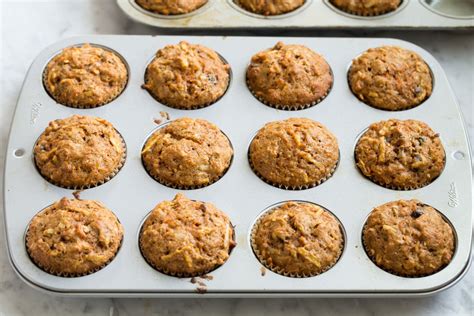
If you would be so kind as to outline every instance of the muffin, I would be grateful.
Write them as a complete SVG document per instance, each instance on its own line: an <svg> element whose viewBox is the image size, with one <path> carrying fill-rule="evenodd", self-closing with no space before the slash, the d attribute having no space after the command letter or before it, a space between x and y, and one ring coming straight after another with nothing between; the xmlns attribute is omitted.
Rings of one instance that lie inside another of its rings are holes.
<svg viewBox="0 0 474 316"><path fill-rule="evenodd" d="M120 95L127 83L128 77L128 73L127 68L121 58L114 53L106 49L95 46L84 44L85 45L66 48L49 62L45 69L43 79L45 88L55 101L66 106L77 108L92 108L100 106L110 102Z"/></svg>
<svg viewBox="0 0 474 316"><path fill-rule="evenodd" d="M97 201L62 198L33 217L27 230L26 237L26 246L29 256L36 265L50 274L68 277L76 277L86 275L98 271L112 261L120 247L123 236L123 228L115 215L101 203Z"/></svg>
<svg viewBox="0 0 474 316"><path fill-rule="evenodd" d="M231 251L235 246L233 227L227 215L212 204L204 202L191 200L178 193L172 201L164 201L158 204L148 216L145 221L140 232L139 241L141 252L147 262L158 271L172 276L185 277L201 276L224 264L229 257Z"/></svg>
<svg viewBox="0 0 474 316"><path fill-rule="evenodd" d="M144 9L151 12L164 15L177 15L189 13L194 11L206 4L208 0L153 0L136 0L137 4Z"/></svg>
<svg viewBox="0 0 474 316"><path fill-rule="evenodd" d="M249 160L251 167L260 178L271 185L287 189L304 189L316 186L328 179L334 172L339 159L338 143L336 137L320 123L306 118L291 118L286 120L267 123L264 127L260 129L250 144L249 153Z"/></svg>
<svg viewBox="0 0 474 316"><path fill-rule="evenodd" d="M254 252L261 263L267 268L282 275L296 277L307 277L317 275L331 268L338 260L341 255L344 243L344 239L340 223L332 214L315 204L304 202L286 202L261 216L252 230L251 239Z"/></svg>
<svg viewBox="0 0 474 316"><path fill-rule="evenodd" d="M330 3L339 9L348 13L361 16L375 16L385 14L393 11L397 9L401 4L402 0L330 0Z"/></svg>
<svg viewBox="0 0 474 316"><path fill-rule="evenodd" d="M181 109L195 109L207 106L215 102L224 95L229 84L230 76L230 66L214 51L201 45L194 45L183 41L176 45L169 45L158 51L152 62L148 65L145 76L145 84L142 86L159 102L171 107Z"/></svg>
<svg viewBox="0 0 474 316"><path fill-rule="evenodd" d="M440 175L444 168L446 158L444 148L439 137L427 124L414 120L400 120L392 119L387 121L382 121L372 124L369 128L361 137L356 145L355 152L356 163L361 172L372 181L382 186L393 189L406 190L420 188L429 184Z"/></svg>
<svg viewBox="0 0 474 316"><path fill-rule="evenodd" d="M142 159L145 169L154 179L163 184L170 187L184 189L193 189L210 185L222 177L229 168L233 155L233 149L228 139L217 126L205 120L188 118L179 118L160 128L149 137L142 150Z"/></svg>
<svg viewBox="0 0 474 316"><path fill-rule="evenodd" d="M274 47L258 53L252 57L250 65L248 66L246 75L248 87L255 97L265 104L279 109L294 110L303 109L314 105L321 101L328 94L333 82L333 77L330 67L324 58L305 46L299 45L286 45L279 41Z"/></svg>
<svg viewBox="0 0 474 316"><path fill-rule="evenodd" d="M451 227L435 209L417 200L397 200L375 207L368 218L363 230L363 241L366 252L373 262L381 268L393 274L409 277L420 277L434 274L448 265L454 255L455 241L454 233Z"/></svg>
<svg viewBox="0 0 474 316"><path fill-rule="evenodd" d="M297 9L302 6L305 2L305 0L269 0L265 1L259 0L234 0L235 3L244 9L252 13L268 16L277 15L288 13Z"/></svg>
<svg viewBox="0 0 474 316"><path fill-rule="evenodd" d="M112 178L120 169L124 163L126 155L126 147L121 135L117 132L111 123L98 117L74 115L68 118L51 121L45 131L41 135L34 146L34 160L39 171L46 180L60 187L72 189L83 189L93 187L104 183Z"/></svg>
<svg viewBox="0 0 474 316"><path fill-rule="evenodd" d="M432 78L429 66L425 62L419 55L412 51L393 46L383 46L376 48L371 48L353 61L348 76L349 84L352 91L360 100L369 105L384 110L405 110L419 105L431 95L433 86Z"/></svg>

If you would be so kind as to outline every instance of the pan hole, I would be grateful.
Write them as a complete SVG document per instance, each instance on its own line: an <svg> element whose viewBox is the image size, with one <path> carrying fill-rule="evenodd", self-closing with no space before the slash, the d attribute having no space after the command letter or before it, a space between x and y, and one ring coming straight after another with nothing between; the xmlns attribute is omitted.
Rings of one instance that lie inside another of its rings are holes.
<svg viewBox="0 0 474 316"><path fill-rule="evenodd" d="M18 158L20 158L24 156L25 154L25 150L21 148L17 149L14 152L14 156Z"/></svg>
<svg viewBox="0 0 474 316"><path fill-rule="evenodd" d="M452 155L454 159L458 160L462 160L466 157L465 156L464 152L460 151L455 151Z"/></svg>

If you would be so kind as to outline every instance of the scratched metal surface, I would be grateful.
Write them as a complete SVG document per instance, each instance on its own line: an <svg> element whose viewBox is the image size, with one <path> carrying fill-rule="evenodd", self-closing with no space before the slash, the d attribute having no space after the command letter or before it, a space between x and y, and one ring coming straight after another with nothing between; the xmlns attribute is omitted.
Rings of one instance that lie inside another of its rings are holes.
<svg viewBox="0 0 474 316"><path fill-rule="evenodd" d="M408 296L425 295L439 291L455 283L462 275L469 262L471 247L472 217L472 181L468 143L460 112L444 72L438 62L422 48L402 40L373 38L285 38L285 42L303 44L322 54L331 66L334 76L334 86L330 93L320 104L302 111L279 111L263 105L250 94L245 84L245 70L252 55L275 44L280 38L263 37L84 36L62 40L43 50L34 61L25 79L12 124L6 159L4 191L5 203L5 224L10 259L14 268L25 281L40 289L66 295L117 296L195 296L196 285L186 280L164 275L154 270L143 260L138 247L138 235L141 224L147 213L160 201L172 199L178 191L161 185L148 176L141 163L140 152L146 137L156 126L153 120L162 111L168 112L172 119L186 116L206 119L215 123L229 136L235 151L233 162L225 176L211 186L184 192L189 198L212 202L227 213L236 227L237 246L226 263L211 273L215 279L207 282L207 295L220 297L267 296ZM128 153L124 167L110 182L82 192L82 198L100 200L116 213L125 228L123 244L115 259L105 268L93 274L78 278L63 278L46 274L31 262L24 248L24 234L30 220L37 212L64 196L71 196L72 191L56 187L43 179L36 170L32 158L32 149L37 138L51 120L67 117L76 113L102 117L113 123L127 143ZM327 272L315 277L298 279L285 277L268 271L262 278L259 264L250 247L249 234L252 224L260 213L269 206L285 200L306 200L324 206L336 215L344 227L346 234L345 249L339 262ZM457 248L452 262L440 272L424 278L402 278L383 271L373 264L364 252L361 242L361 231L366 218L373 207L392 200L417 198L441 211L454 226L457 236ZM329 180L314 188L300 191L287 191L268 185L255 176L249 167L247 159L248 146L255 132L267 122L290 117L307 117L325 124L338 138L341 156L338 168ZM371 123L390 118L423 120L440 133L447 155L446 167L440 177L426 187L411 191L393 191L374 184L361 175L354 164L353 151L357 138ZM229 89L222 99L207 108L189 111L172 109L158 103L141 87L146 66L158 48L181 40L202 44L216 50L230 63L233 75ZM397 45L416 51L427 61L434 75L434 88L432 96L420 106L407 111L389 112L375 109L360 102L349 90L346 75L352 59L368 48L381 45ZM130 76L127 88L116 100L99 108L83 110L66 107L54 102L43 88L41 74L49 59L63 48L85 42L103 45L121 54L129 66Z"/></svg>
<svg viewBox="0 0 474 316"><path fill-rule="evenodd" d="M474 13L466 17L466 7L471 13L474 6L469 0L459 1L443 0L444 4L442 8L454 6L453 11L457 12L461 11L460 15L452 16L436 11L439 7L434 0L430 6L423 0L404 0L397 10L383 15L372 17L362 17L349 14L337 9L327 0L307 0L303 6L292 12L283 15L266 17L248 12L235 4L233 0L210 0L207 4L195 11L188 14L169 16L157 14L147 11L136 4L135 0L116 0L119 6L127 16L138 22L165 29L187 29L200 28L220 30L225 29L264 29L271 30L276 28L291 29L405 29L465 29L474 27Z"/></svg>

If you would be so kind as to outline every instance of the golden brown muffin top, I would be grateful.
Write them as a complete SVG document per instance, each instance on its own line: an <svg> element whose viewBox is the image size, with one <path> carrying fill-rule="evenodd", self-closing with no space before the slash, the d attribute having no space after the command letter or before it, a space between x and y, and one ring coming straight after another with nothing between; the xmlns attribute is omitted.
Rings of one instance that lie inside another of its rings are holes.
<svg viewBox="0 0 474 316"><path fill-rule="evenodd" d="M168 186L184 188L193 188L211 184L224 175L230 165L233 154L233 149L228 139L217 126L205 120L188 118L180 118L160 128L152 134L145 144L141 154L146 169L157 181Z"/></svg>
<svg viewBox="0 0 474 316"><path fill-rule="evenodd" d="M229 257L230 252L235 245L233 228L227 215L210 203L191 200L178 193L172 201L164 201L158 204L149 215L143 225L140 235L140 247L143 255L148 263L158 270L166 274L182 277L189 277L202 275L224 264Z"/></svg>
<svg viewBox="0 0 474 316"><path fill-rule="evenodd" d="M320 123L306 118L291 118L286 120L270 122L260 129L250 145L249 152L250 162L255 172L266 181L276 186L280 185L292 189L298 189L310 187L318 184L330 177L338 163L339 157L338 143L336 137Z"/></svg>
<svg viewBox="0 0 474 316"><path fill-rule="evenodd" d="M168 15L177 15L189 13L198 9L204 5L209 1L207 0L136 0L137 4L146 10L159 14Z"/></svg>
<svg viewBox="0 0 474 316"><path fill-rule="evenodd" d="M267 16L272 15L278 15L291 12L302 6L305 2L305 0L250 0L234 0L235 3L240 6L244 9L253 13L259 14Z"/></svg>
<svg viewBox="0 0 474 316"><path fill-rule="evenodd" d="M83 44L85 45L66 48L52 59L46 67L44 75L44 83L45 87L52 97L59 103L69 106L79 108L91 108L106 104L116 98L123 90L127 82L128 72L126 67L120 57L108 50L87 44Z"/></svg>
<svg viewBox="0 0 474 316"><path fill-rule="evenodd" d="M454 234L452 228L434 208L417 200L397 200L378 206L372 211L365 225L363 232L364 246L370 258L381 268L395 274L403 276L418 277L433 274L445 267L452 259L454 252Z"/></svg>
<svg viewBox="0 0 474 316"><path fill-rule="evenodd" d="M34 148L34 154L35 162L41 174L50 182L59 186L73 189L85 188L103 183L118 172L124 162L126 151L122 138L110 122L97 117L74 115L68 118L51 121L46 129L39 138Z"/></svg>
<svg viewBox="0 0 474 316"><path fill-rule="evenodd" d="M80 276L94 272L104 267L114 258L120 246L123 236L123 228L114 214L101 203L97 201L62 198L33 217L29 225L26 236L26 242L27 250L32 260L41 268L50 274L65 276Z"/></svg>
<svg viewBox="0 0 474 316"><path fill-rule="evenodd" d="M330 0L331 3L338 8L349 13L358 15L367 16L372 16L384 14L393 11L397 9L401 3L401 0Z"/></svg>
<svg viewBox="0 0 474 316"><path fill-rule="evenodd" d="M344 239L339 222L332 214L320 207L311 203L297 202L287 202L263 215L252 232L252 245L257 256L264 265L275 272L286 275L300 277L317 275L327 270L335 264L341 255L344 243Z"/></svg>
<svg viewBox="0 0 474 316"><path fill-rule="evenodd" d="M254 95L265 103L279 107L293 109L300 109L318 102L327 95L332 85L333 79L330 67L324 58L305 46L299 45L286 45L279 41L274 47L260 52L253 56L247 70L247 82L251 91Z"/></svg>
<svg viewBox="0 0 474 316"><path fill-rule="evenodd" d="M230 78L230 68L215 51L201 45L190 44L184 41L176 45L168 45L158 51L154 59L148 66L146 71L144 89L148 90L151 95L160 102L171 107L182 109L193 109L206 106L212 104L225 94Z"/></svg>
<svg viewBox="0 0 474 316"><path fill-rule="evenodd" d="M400 120L393 119L386 121L382 121L372 124L359 140L355 149L355 156L357 165L363 174L375 182L385 187L403 189L418 188L429 184L440 175L444 168L445 162L445 152L439 137L428 125L423 122L414 120Z"/></svg>
<svg viewBox="0 0 474 316"><path fill-rule="evenodd" d="M430 96L432 92L432 79L430 69L423 59L415 52L398 47L392 46L384 46L369 49L360 56L353 60L352 65L349 71L349 83L352 91L360 100L374 107L386 110L402 110L414 107L420 104Z"/></svg>

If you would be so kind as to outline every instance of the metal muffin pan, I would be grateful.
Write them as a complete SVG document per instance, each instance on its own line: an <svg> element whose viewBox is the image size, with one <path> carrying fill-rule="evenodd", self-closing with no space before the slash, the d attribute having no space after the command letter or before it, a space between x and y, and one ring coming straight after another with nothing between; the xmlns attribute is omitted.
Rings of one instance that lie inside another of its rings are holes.
<svg viewBox="0 0 474 316"><path fill-rule="evenodd" d="M172 119L186 116L206 119L216 124L230 139L234 148L233 162L226 174L217 182L207 187L183 192L189 198L211 202L228 214L236 229L237 245L226 263L211 273L213 280L208 280L206 296L224 297L265 296L317 296L324 297L347 296L415 296L436 293L456 283L465 273L470 262L472 222L472 184L470 152L461 114L444 72L438 62L426 50L407 42L393 39L363 38L284 38L285 42L305 45L323 55L331 66L334 76L334 85L328 96L320 103L308 109L297 111L276 110L261 103L249 91L245 82L246 67L254 54L275 44L280 38L262 37L84 36L62 40L43 50L32 64L24 82L12 124L6 158L4 185L6 235L10 260L16 272L29 284L40 289L65 295L162 297L199 295L189 278L181 279L159 273L145 262L138 247L138 236L142 221L152 208L159 202L172 199L179 191L159 184L149 176L142 165L140 152L147 137L156 127L155 118L160 118L160 111L166 111ZM82 199L99 199L116 214L125 229L122 247L113 261L99 272L79 278L63 278L47 274L33 264L25 249L24 233L32 217L43 208L65 196L72 197L72 191L54 186L43 179L36 169L32 157L34 143L51 120L67 117L74 114L98 116L110 121L123 136L128 148L127 159L121 171L107 183L81 192ZM254 255L249 240L252 225L261 212L270 206L285 200L301 200L316 203L328 209L341 221L346 234L345 249L338 263L325 273L314 277L298 279L282 276L267 270L265 277L261 275L261 265ZM452 223L457 235L457 247L452 262L438 273L423 278L406 278L393 275L378 268L367 256L361 243L361 231L367 216L374 207L393 200L416 198L436 208ZM334 175L319 186L306 190L292 191L276 188L262 181L251 171L247 158L248 146L258 129L268 122L291 117L307 117L322 123L332 131L339 140L340 160ZM371 123L392 118L423 120L440 134L447 154L446 166L440 177L426 187L411 191L395 191L378 186L365 178L355 166L353 152L358 137ZM177 110L160 104L141 88L146 67L157 50L168 44L175 44L182 40L202 44L215 50L225 58L231 66L233 77L227 93L215 104L199 110ZM347 71L353 58L369 48L383 45L396 45L416 51L424 58L432 70L435 82L432 96L419 106L409 110L392 112L375 109L359 101L350 91L347 81ZM129 82L124 92L109 104L93 109L74 109L56 103L46 92L42 83L42 72L50 58L67 46L90 43L107 47L119 53L129 65Z"/></svg>
<svg viewBox="0 0 474 316"><path fill-rule="evenodd" d="M116 0L119 6L127 16L138 22L164 29L213 29L217 30L230 29L366 29L472 29L474 25L474 3L470 0L403 0L398 9L383 15L368 17L359 16L346 13L333 6L328 0L307 0L303 6L291 12L275 16L265 16L249 12L243 9L232 0L211 0L201 8L187 14L177 15L161 15L146 10L141 7L133 0Z"/></svg>

